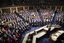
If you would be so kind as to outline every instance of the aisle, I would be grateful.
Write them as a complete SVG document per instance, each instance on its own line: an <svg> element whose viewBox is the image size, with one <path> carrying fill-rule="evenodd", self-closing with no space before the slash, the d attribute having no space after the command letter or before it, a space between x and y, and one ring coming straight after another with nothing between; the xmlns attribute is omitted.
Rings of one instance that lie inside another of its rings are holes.
<svg viewBox="0 0 64 43"><path fill-rule="evenodd" d="M51 23L54 24L56 24L57 14L58 13L54 13L54 16Z"/></svg>
<svg viewBox="0 0 64 43"><path fill-rule="evenodd" d="M32 28L26 31L22 34L22 40L26 34L39 28L41 27L30 27Z"/></svg>
<svg viewBox="0 0 64 43"><path fill-rule="evenodd" d="M49 43L49 38L45 37L44 38L42 37L40 38L35 42L38 43Z"/></svg>

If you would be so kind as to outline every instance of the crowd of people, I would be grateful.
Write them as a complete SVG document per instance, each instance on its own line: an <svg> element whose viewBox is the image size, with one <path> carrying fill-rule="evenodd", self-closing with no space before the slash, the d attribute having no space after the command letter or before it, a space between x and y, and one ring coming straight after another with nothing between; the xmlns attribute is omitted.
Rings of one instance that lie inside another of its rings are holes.
<svg viewBox="0 0 64 43"><path fill-rule="evenodd" d="M27 11L23 11L18 14L24 18L24 19L29 21L31 23L38 21L39 23L41 21L38 13L36 10L25 10Z"/></svg>
<svg viewBox="0 0 64 43"><path fill-rule="evenodd" d="M22 34L23 32L29 29L30 29L30 27L28 23L26 22L25 22L15 14L11 13L13 14L7 14L1 15L1 20L0 21L1 21L0 25L1 25L3 26L0 26L0 42L3 43L19 43L19 40L21 40ZM16 21L10 23L6 25L3 24L5 24L10 21L11 21L14 20Z"/></svg>
<svg viewBox="0 0 64 43"><path fill-rule="evenodd" d="M43 10L43 9L40 9L40 12L38 12L37 10L26 10L26 11L21 11L21 12L19 12L19 15L22 16L24 19L29 21L29 23L34 23L35 24L35 23L37 24L36 22L38 22L39 23L40 22L41 23L41 22L44 22L45 25L48 24L52 22L53 17L54 17L55 13L54 13L56 11L45 9ZM63 22L64 20L63 20L63 14L64 14L62 11L59 11L58 14L56 15L56 21L60 22L60 21ZM40 18L40 14L41 14L42 18ZM41 19L43 19L43 21ZM41 13L39 14L39 13ZM62 16L62 17L61 16Z"/></svg>
<svg viewBox="0 0 64 43"><path fill-rule="evenodd" d="M39 12L36 10L30 10L22 11L18 13L20 15L18 16L19 15L17 15L14 13L6 14L8 13L0 14L0 25L4 25L2 26L0 26L0 42L3 43L19 43L20 38L21 40L22 34L23 32L29 29L30 29L30 25L36 25L41 26L39 25L46 24L44 25L51 23L54 16L55 15L53 10L42 10L41 8L40 12ZM61 13L61 12L57 14L57 18L56 21L62 23L60 22L64 23L64 14L63 16L64 13ZM10 21L11 21L14 20L16 21L10 23L5 26L4 24ZM40 18L40 17L39 13L41 14L42 18ZM24 20L22 18L24 18L26 21L22 21ZM21 16L23 17L21 18L19 17L20 16ZM43 19L43 23L42 20L40 20ZM27 21L28 21L28 23L26 22Z"/></svg>

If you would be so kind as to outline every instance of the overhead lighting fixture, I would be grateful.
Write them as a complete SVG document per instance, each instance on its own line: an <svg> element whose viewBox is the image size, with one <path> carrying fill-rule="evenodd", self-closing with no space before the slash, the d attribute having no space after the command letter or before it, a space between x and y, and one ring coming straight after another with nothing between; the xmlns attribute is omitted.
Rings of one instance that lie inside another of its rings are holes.
<svg viewBox="0 0 64 43"><path fill-rule="evenodd" d="M14 4L11 5L14 6Z"/></svg>

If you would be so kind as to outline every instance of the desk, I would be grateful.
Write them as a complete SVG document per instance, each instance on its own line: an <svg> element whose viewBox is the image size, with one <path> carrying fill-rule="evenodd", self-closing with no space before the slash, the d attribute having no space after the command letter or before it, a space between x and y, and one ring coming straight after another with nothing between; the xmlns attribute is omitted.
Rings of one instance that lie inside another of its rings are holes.
<svg viewBox="0 0 64 43"><path fill-rule="evenodd" d="M31 32L26 34L22 42L22 43L26 43L27 39L29 34L33 34L35 32L33 31ZM48 25L44 26L34 31L36 32L41 30L47 26Z"/></svg>
<svg viewBox="0 0 64 43"><path fill-rule="evenodd" d="M58 25L51 25L51 27L50 31L54 30L56 28L60 28L62 26Z"/></svg>
<svg viewBox="0 0 64 43"><path fill-rule="evenodd" d="M17 20L12 20L8 22L7 22L1 25L5 25L5 26L12 23L16 21Z"/></svg>
<svg viewBox="0 0 64 43"><path fill-rule="evenodd" d="M50 31L54 30L55 27L51 27Z"/></svg>
<svg viewBox="0 0 64 43"><path fill-rule="evenodd" d="M33 36L33 40L32 43L36 43L36 39L41 37L45 35L47 33L44 31L42 32L41 32L38 34Z"/></svg>
<svg viewBox="0 0 64 43"><path fill-rule="evenodd" d="M49 43L54 43L60 35L62 35L64 32L63 30L58 30L58 31L51 35L50 40L52 41Z"/></svg>
<svg viewBox="0 0 64 43"><path fill-rule="evenodd" d="M33 31L31 32L26 34L22 42L22 43L26 43L26 42L28 38L29 34L33 34L35 32ZM34 31L37 32L43 29L46 31L48 30L47 26L48 25L44 26ZM56 26L56 25L52 25L51 27L51 31L55 29L54 28L58 28L59 28L57 24L57 26L57 27ZM41 32L42 36L44 35L42 34ZM40 34L39 32L38 34ZM36 40L35 38L34 40ZM40 35L40 37L41 37L41 36ZM34 41L34 43L35 43L35 42Z"/></svg>
<svg viewBox="0 0 64 43"><path fill-rule="evenodd" d="M52 25L52 27L58 28L62 27L59 25Z"/></svg>

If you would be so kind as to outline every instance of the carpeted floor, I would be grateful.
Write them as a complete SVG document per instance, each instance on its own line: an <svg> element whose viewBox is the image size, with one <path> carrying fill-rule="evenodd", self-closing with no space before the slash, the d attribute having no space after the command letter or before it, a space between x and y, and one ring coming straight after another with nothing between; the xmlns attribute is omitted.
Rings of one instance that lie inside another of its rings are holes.
<svg viewBox="0 0 64 43"><path fill-rule="evenodd" d="M28 33L37 29L41 27L30 27L32 28L26 31L22 34L22 38L24 38L24 36Z"/></svg>
<svg viewBox="0 0 64 43"><path fill-rule="evenodd" d="M36 40L37 42L38 43L49 43L49 36L48 38L46 37L42 38L44 37L42 37ZM22 35L22 40L26 34L39 28L41 27L31 27L31 29L27 31L25 31Z"/></svg>

